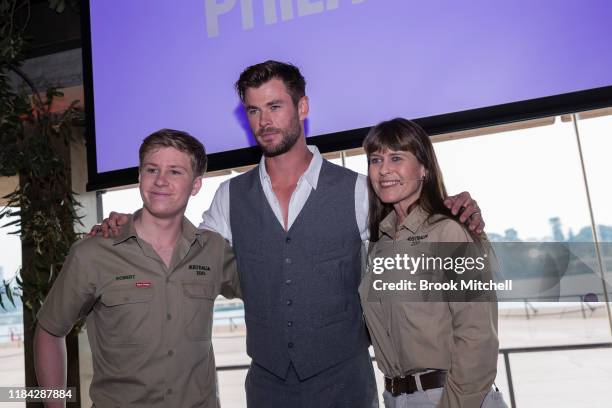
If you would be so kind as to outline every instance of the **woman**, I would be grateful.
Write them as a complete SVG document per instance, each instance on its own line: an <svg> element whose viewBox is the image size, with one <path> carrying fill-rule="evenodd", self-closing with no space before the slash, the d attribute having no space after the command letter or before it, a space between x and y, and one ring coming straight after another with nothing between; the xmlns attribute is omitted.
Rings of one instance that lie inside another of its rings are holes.
<svg viewBox="0 0 612 408"><path fill-rule="evenodd" d="M385 375L384 401L387 408L404 407L460 407L505 406L499 394L490 392L496 373L498 349L497 328L497 305L495 301L466 302L448 301L438 298L433 301L393 301L392 295L386 296L384 290L373 290L373 283L382 276L381 271L372 269L372 261L416 253L415 249L438 242L480 242L479 237L473 235L455 220L443 203L447 196L431 141L421 126L404 119L394 119L372 127L363 144L368 159L370 208L369 219L370 240L368 272L361 283L360 290L362 305L379 368ZM430 294L420 293L421 299ZM497 398L497 403L488 403Z"/></svg>

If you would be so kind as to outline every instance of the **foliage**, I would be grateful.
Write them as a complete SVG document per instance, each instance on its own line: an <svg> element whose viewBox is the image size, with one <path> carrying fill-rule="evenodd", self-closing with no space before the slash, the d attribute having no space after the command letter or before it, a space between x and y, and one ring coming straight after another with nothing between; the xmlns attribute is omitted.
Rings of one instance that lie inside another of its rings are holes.
<svg viewBox="0 0 612 408"><path fill-rule="evenodd" d="M77 12L81 11L80 10L80 5L79 0L49 0L49 8L57 12L58 13L62 13L65 9L67 4L74 10Z"/></svg>
<svg viewBox="0 0 612 408"><path fill-rule="evenodd" d="M56 277L71 246L77 239L73 224L80 222L76 210L79 205L72 190L68 167L58 152L58 147L69 144L74 124L82 125L83 118L75 100L64 112L58 114L51 112L54 98L64 96L55 88L48 89L44 96L40 94L31 80L20 68L24 49L27 44L24 33L29 21L29 0L0 0L0 33L3 38L0 42L0 176L20 175L20 187L5 197L9 204L0 210L1 227L18 227L11 233L20 235L24 248L31 248L31 258L24 262L16 280L18 291L24 303L35 316ZM13 294L10 287L12 282L3 282L5 297L14 304ZM16 91L11 83L9 73L19 78L24 85ZM50 6L59 12L59 4L65 1L50 1ZM4 307L0 290L0 306ZM11 216L14 220L8 221Z"/></svg>

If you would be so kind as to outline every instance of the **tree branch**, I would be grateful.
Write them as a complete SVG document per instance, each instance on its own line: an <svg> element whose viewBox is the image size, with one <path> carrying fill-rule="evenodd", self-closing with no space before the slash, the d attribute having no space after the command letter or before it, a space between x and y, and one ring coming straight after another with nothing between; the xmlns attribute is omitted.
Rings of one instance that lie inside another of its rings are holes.
<svg viewBox="0 0 612 408"><path fill-rule="evenodd" d="M13 63L9 62L7 65L10 71L14 72L17 75L27 84L32 91L32 95L38 102L39 106L43 106L43 103L39 93L35 85L31 79L27 75L24 71Z"/></svg>

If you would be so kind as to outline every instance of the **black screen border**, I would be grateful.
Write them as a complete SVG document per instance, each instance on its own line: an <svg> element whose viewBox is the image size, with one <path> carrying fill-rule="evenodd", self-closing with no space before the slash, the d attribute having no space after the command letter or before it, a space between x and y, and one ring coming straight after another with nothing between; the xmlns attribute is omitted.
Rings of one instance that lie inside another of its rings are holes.
<svg viewBox="0 0 612 408"><path fill-rule="evenodd" d="M431 135L435 135L517 122L551 116L604 108L612 106L612 85L604 87L481 108L421 118L412 118L417 122ZM89 0L82 2L81 14L83 77L85 102L88 175L87 191L92 191L137 184L139 170L135 167L100 173L97 168L92 57L90 17ZM321 135L308 138L308 143L317 146L321 153L331 152L359 147L370 127L366 127ZM207 155L209 159L208 171L210 172L257 164L261 157L261 150L255 146Z"/></svg>

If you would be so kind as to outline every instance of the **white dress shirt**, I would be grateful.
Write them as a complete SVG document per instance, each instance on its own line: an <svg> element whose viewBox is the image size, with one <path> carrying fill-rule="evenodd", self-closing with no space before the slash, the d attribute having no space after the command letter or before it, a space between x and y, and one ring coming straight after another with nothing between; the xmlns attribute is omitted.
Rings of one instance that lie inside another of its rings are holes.
<svg viewBox="0 0 612 408"><path fill-rule="evenodd" d="M307 169L298 180L297 185L289 201L288 216L288 229L292 226L305 204L312 190L316 190L323 159L316 146L307 146L313 156ZM216 192L209 209L203 213L203 219L198 228L212 230L217 232L232 244L232 234L230 225L230 201L229 184L231 180L227 180L222 183ZM355 205L356 221L362 241L366 241L368 237L367 219L368 209L367 179L364 175L358 174L355 190ZM260 180L266 198L278 221L284 229L283 215L278 201L273 191L270 178L266 170L264 157L260 159L259 172Z"/></svg>

